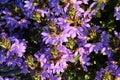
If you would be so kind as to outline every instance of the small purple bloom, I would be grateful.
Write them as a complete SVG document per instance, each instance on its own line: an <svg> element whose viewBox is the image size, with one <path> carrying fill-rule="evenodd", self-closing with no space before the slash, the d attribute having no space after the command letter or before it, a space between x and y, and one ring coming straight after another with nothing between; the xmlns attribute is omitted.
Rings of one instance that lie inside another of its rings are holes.
<svg viewBox="0 0 120 80"><path fill-rule="evenodd" d="M116 31L114 31L114 33L115 37L120 38L120 33Z"/></svg>
<svg viewBox="0 0 120 80"><path fill-rule="evenodd" d="M120 68L118 68L115 73L116 76L120 78Z"/></svg>
<svg viewBox="0 0 120 80"><path fill-rule="evenodd" d="M33 9L34 7L32 2L30 1L24 1L25 3L24 7L28 9Z"/></svg>
<svg viewBox="0 0 120 80"><path fill-rule="evenodd" d="M102 50L103 46L104 45L100 42L98 42L95 44L94 51L96 53L98 53L98 51Z"/></svg>
<svg viewBox="0 0 120 80"><path fill-rule="evenodd" d="M43 67L47 61L45 54L36 53L35 55L34 55L38 62L40 62L41 67Z"/></svg>
<svg viewBox="0 0 120 80"><path fill-rule="evenodd" d="M24 52L25 52L26 46L27 45L23 42L21 42L17 39L15 39L15 43L11 45L11 51L15 53L17 53L15 54L19 57L22 57Z"/></svg>
<svg viewBox="0 0 120 80"><path fill-rule="evenodd" d="M120 20L120 8L119 7L115 7L115 12L114 16L116 17L116 20Z"/></svg>
<svg viewBox="0 0 120 80"><path fill-rule="evenodd" d="M87 70L87 66L88 66L92 63L89 62L90 58L85 55L82 56L81 55L79 59L82 66L84 70L85 71L89 71Z"/></svg>
<svg viewBox="0 0 120 80"><path fill-rule="evenodd" d="M82 0L84 4L88 4L88 1L90 0Z"/></svg>
<svg viewBox="0 0 120 80"><path fill-rule="evenodd" d="M101 41L103 44L103 46L108 47L109 45L109 38L111 36L104 31L101 33Z"/></svg>
<svg viewBox="0 0 120 80"><path fill-rule="evenodd" d="M100 71L97 71L96 76L96 80L101 80L102 74L104 73L104 69L102 68L101 67Z"/></svg>

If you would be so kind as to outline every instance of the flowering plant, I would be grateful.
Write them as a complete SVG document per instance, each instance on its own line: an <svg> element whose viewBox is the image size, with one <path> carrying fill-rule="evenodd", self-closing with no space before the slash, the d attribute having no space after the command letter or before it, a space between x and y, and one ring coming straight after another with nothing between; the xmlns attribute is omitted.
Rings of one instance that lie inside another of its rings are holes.
<svg viewBox="0 0 120 80"><path fill-rule="evenodd" d="M120 80L120 52L119 54L120 48L120 31L119 27L120 23L119 24L120 18L120 0L0 0L0 80L29 80L27 79L34 80Z"/></svg>

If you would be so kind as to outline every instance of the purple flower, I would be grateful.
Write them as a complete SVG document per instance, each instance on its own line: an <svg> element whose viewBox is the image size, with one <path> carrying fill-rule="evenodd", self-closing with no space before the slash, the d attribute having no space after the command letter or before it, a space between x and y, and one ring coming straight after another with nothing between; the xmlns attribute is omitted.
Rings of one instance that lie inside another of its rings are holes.
<svg viewBox="0 0 120 80"><path fill-rule="evenodd" d="M57 50L63 53L64 54L70 54L72 52L70 50L65 47L67 46L61 45L63 46L59 46L58 45Z"/></svg>
<svg viewBox="0 0 120 80"><path fill-rule="evenodd" d="M9 17L5 17L7 23L6 27L8 27L10 31L12 31L17 27L16 22L17 24L17 20L15 18Z"/></svg>
<svg viewBox="0 0 120 80"><path fill-rule="evenodd" d="M26 44L23 42L21 42L17 39L13 40L15 41L14 44L11 45L11 47L10 51L14 52L14 54L15 52L18 57L22 57L24 54L22 53L24 53L26 48Z"/></svg>
<svg viewBox="0 0 120 80"><path fill-rule="evenodd" d="M53 73L61 74L60 73L60 72L64 72L64 69L68 67L67 66L66 59L63 58L63 60L61 57L60 61L58 61L55 65L54 63L54 67L51 69L53 69ZM63 54L63 56L64 56L64 55Z"/></svg>
<svg viewBox="0 0 120 80"><path fill-rule="evenodd" d="M61 78L57 77L52 74L48 75L50 76L50 80L61 80Z"/></svg>
<svg viewBox="0 0 120 80"><path fill-rule="evenodd" d="M101 35L101 41L103 44L103 46L108 47L109 45L109 34L107 34L104 30Z"/></svg>
<svg viewBox="0 0 120 80"><path fill-rule="evenodd" d="M119 38L120 37L120 33L116 31L114 31L114 33L115 37Z"/></svg>
<svg viewBox="0 0 120 80"><path fill-rule="evenodd" d="M96 78L97 80L101 80L103 76L104 77L106 78L107 76L112 77L110 76L115 76L115 78L119 78L119 70L118 65L112 64L110 65L109 65L103 69L102 67L99 72L98 70L97 72L96 75L97 73Z"/></svg>
<svg viewBox="0 0 120 80"><path fill-rule="evenodd" d="M7 38L7 34L4 32L0 34L0 38Z"/></svg>
<svg viewBox="0 0 120 80"><path fill-rule="evenodd" d="M84 4L88 4L88 1L90 0L82 0Z"/></svg>
<svg viewBox="0 0 120 80"><path fill-rule="evenodd" d="M75 3L75 0L73 5L76 9L76 15L79 15L84 12L84 11L85 10L78 5L82 5L82 2L80 1L76 1Z"/></svg>
<svg viewBox="0 0 120 80"><path fill-rule="evenodd" d="M112 55L112 51L107 49L109 48L107 47L103 47L101 51L102 54L104 55L108 55L108 57L111 57Z"/></svg>
<svg viewBox="0 0 120 80"><path fill-rule="evenodd" d="M84 47L88 49L89 53L91 53L93 51L94 47L95 46L89 43L87 43L87 45L86 43Z"/></svg>
<svg viewBox="0 0 120 80"><path fill-rule="evenodd" d="M114 15L116 18L116 20L120 20L120 8L119 7L115 7L115 11Z"/></svg>
<svg viewBox="0 0 120 80"><path fill-rule="evenodd" d="M25 3L24 7L24 11L23 14L26 16L24 17L31 18L32 15L34 10L35 10L35 6L33 5L32 0L28 1L28 0L23 2Z"/></svg>
<svg viewBox="0 0 120 80"><path fill-rule="evenodd" d="M65 30L66 34L69 34L71 38L75 38L77 36L83 36L83 31L82 33L83 29L80 27L75 27L71 26L66 29Z"/></svg>
<svg viewBox="0 0 120 80"><path fill-rule="evenodd" d="M78 39L76 40L78 47L84 46L87 42L86 38L84 37L78 36Z"/></svg>
<svg viewBox="0 0 120 80"><path fill-rule="evenodd" d="M96 80L101 80L102 74L104 73L104 69L102 68L101 67L100 71L97 71L96 76Z"/></svg>
<svg viewBox="0 0 120 80"><path fill-rule="evenodd" d="M112 72L113 73L117 70L118 66L119 65L112 64L108 66L105 68L105 71Z"/></svg>
<svg viewBox="0 0 120 80"><path fill-rule="evenodd" d="M96 53L98 53L98 51L102 50L103 46L104 45L100 42L98 42L95 44L94 51Z"/></svg>
<svg viewBox="0 0 120 80"><path fill-rule="evenodd" d="M58 41L58 38L56 36L52 36L49 32L43 32L41 33L43 37L43 41L45 41L45 44L52 44L57 45Z"/></svg>
<svg viewBox="0 0 120 80"><path fill-rule="evenodd" d="M0 55L0 64L4 64L2 63L6 62L7 57L2 55Z"/></svg>
<svg viewBox="0 0 120 80"><path fill-rule="evenodd" d="M101 9L102 10L103 10L105 6L104 2L102 2L100 7Z"/></svg>
<svg viewBox="0 0 120 80"><path fill-rule="evenodd" d="M24 62L23 62L20 68L21 69L21 73L27 74L28 72L28 68L26 63Z"/></svg>
<svg viewBox="0 0 120 80"><path fill-rule="evenodd" d="M21 29L26 28L28 28L28 24L30 24L30 22L26 19L22 18L24 19L21 19L21 20L17 22L17 24Z"/></svg>
<svg viewBox="0 0 120 80"><path fill-rule="evenodd" d="M70 61L71 58L70 58L70 55L69 54L64 54L60 57L60 59L55 63L50 64L50 70L52 70L52 73L60 74L60 72L64 72L64 70L67 68L68 65L67 62ZM69 59L70 58L70 59Z"/></svg>
<svg viewBox="0 0 120 80"><path fill-rule="evenodd" d="M67 38L71 35L67 34L65 34L67 33L63 31L62 33L57 36L59 44L62 45L63 42L68 42L68 39Z"/></svg>
<svg viewBox="0 0 120 80"><path fill-rule="evenodd" d="M48 9L47 8L45 9L36 9L37 12L41 14L42 17L45 17L45 15L48 16L50 15L50 13Z"/></svg>
<svg viewBox="0 0 120 80"><path fill-rule="evenodd" d="M43 54L38 53L40 54L37 53L34 55L38 62L40 62L41 67L43 67L47 62L46 56L47 55Z"/></svg>
<svg viewBox="0 0 120 80"><path fill-rule="evenodd" d="M5 80L1 77L0 75L0 80Z"/></svg>
<svg viewBox="0 0 120 80"><path fill-rule="evenodd" d="M25 18L21 19L19 19L21 18L17 16L13 17L8 16L4 16L3 19L5 19L7 23L6 27L10 30L8 31L13 31L17 28L20 27L21 29L26 28L28 28L28 24L30 24L30 22L26 19Z"/></svg>
<svg viewBox="0 0 120 80"><path fill-rule="evenodd" d="M24 7L28 9L34 9L33 3L30 1L32 0L28 1L24 1L25 3Z"/></svg>
<svg viewBox="0 0 120 80"><path fill-rule="evenodd" d="M3 3L5 4L6 3L10 0L1 0L0 3L4 4Z"/></svg>
<svg viewBox="0 0 120 80"><path fill-rule="evenodd" d="M118 68L115 73L116 76L120 78L120 68Z"/></svg>
<svg viewBox="0 0 120 80"><path fill-rule="evenodd" d="M92 63L89 62L90 58L85 55L82 56L81 55L79 59L82 66L84 70L84 71L88 71L86 66L88 66Z"/></svg>
<svg viewBox="0 0 120 80"><path fill-rule="evenodd" d="M77 55L78 54L82 55L86 54L85 49L82 47L81 47L77 49L74 54Z"/></svg>
<svg viewBox="0 0 120 80"><path fill-rule="evenodd" d="M58 6L58 4L59 0L50 0L50 2L48 3L50 7L53 7L51 8L56 7Z"/></svg>
<svg viewBox="0 0 120 80"><path fill-rule="evenodd" d="M16 80L13 78L6 77L4 78L0 76L0 80Z"/></svg>
<svg viewBox="0 0 120 80"><path fill-rule="evenodd" d="M15 4L17 4L17 7L21 9L25 8L24 7L23 0L15 0Z"/></svg>

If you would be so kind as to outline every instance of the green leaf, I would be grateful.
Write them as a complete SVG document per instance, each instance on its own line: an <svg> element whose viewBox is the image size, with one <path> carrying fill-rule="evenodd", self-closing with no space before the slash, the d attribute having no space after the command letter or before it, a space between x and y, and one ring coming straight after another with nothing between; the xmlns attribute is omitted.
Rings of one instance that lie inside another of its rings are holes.
<svg viewBox="0 0 120 80"><path fill-rule="evenodd" d="M77 55L73 58L75 60L75 64L77 64L80 56L79 54Z"/></svg>
<svg viewBox="0 0 120 80"><path fill-rule="evenodd" d="M34 69L38 66L37 62L36 64L32 55L31 55L27 57L26 62L28 66L32 69Z"/></svg>
<svg viewBox="0 0 120 80"><path fill-rule="evenodd" d="M3 38L1 42L0 41L0 45L2 48L9 49L10 49L11 45L10 41L4 38Z"/></svg>
<svg viewBox="0 0 120 80"><path fill-rule="evenodd" d="M40 76L38 72L35 72L33 76L33 79L36 80L41 80Z"/></svg>
<svg viewBox="0 0 120 80"><path fill-rule="evenodd" d="M32 19L38 22L39 24L41 21L41 14L37 12L34 12L33 17L32 15Z"/></svg>
<svg viewBox="0 0 120 80"><path fill-rule="evenodd" d="M55 58L58 52L56 48L54 47L51 48L51 53L54 58Z"/></svg>
<svg viewBox="0 0 120 80"><path fill-rule="evenodd" d="M76 45L76 43L74 39L70 38L68 38L68 42L66 43L66 47L72 50L74 50L74 49Z"/></svg>

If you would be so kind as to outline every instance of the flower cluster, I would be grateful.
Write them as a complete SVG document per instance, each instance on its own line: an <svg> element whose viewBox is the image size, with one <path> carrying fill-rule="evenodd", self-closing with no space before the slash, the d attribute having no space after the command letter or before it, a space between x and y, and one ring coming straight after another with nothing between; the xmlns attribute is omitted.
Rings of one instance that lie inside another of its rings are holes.
<svg viewBox="0 0 120 80"><path fill-rule="evenodd" d="M97 73L96 79L99 80L104 79L102 80L107 79L114 80L112 79L119 80L120 78L120 68L118 68L118 66L114 64L112 64L106 67L104 68L106 69L100 68L102 69L98 72Z"/></svg>
<svg viewBox="0 0 120 80"><path fill-rule="evenodd" d="M107 30L103 27L109 25L116 21L116 24L120 19L120 8L118 7L115 8L115 12L112 18L113 20L107 24L101 21L102 20L100 17L106 8L105 6L110 2L106 0L0 0L0 80L24 80L32 79L35 80L66 80L64 79L71 80L87 80L91 79L104 80L120 80L120 68L119 59L120 53L119 55L120 47L120 35L119 30ZM82 72L81 71L85 74L85 78L83 78L78 74ZM90 77L93 73L94 77ZM98 24L96 23L98 18ZM100 59L103 58L103 60Z"/></svg>

